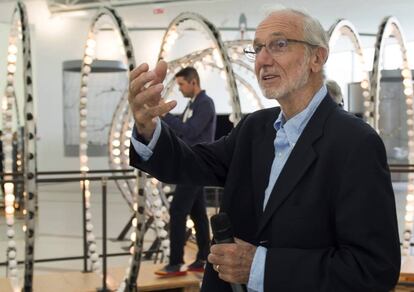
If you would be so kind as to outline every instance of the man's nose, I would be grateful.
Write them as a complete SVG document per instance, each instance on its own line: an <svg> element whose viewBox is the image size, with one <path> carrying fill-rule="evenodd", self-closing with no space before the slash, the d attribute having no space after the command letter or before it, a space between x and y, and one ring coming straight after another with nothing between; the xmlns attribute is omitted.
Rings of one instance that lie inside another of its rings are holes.
<svg viewBox="0 0 414 292"><path fill-rule="evenodd" d="M262 64L266 64L273 63L274 59L271 53L270 54L266 47L262 47L262 48L256 55L256 62L260 62Z"/></svg>

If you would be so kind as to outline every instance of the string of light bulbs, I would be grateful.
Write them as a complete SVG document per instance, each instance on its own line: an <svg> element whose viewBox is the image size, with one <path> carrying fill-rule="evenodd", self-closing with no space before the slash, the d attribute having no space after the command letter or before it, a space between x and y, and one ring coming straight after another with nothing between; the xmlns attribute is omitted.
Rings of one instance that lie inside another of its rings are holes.
<svg viewBox="0 0 414 292"><path fill-rule="evenodd" d="M329 38L329 48L332 49L340 37L343 36L347 37L351 42L356 53L363 70L363 78L360 83L360 86L362 91L362 95L364 102L364 118L370 125L374 126L374 104L371 100L370 89L371 91L371 84L368 70L367 69L364 54L360 37L358 33L353 24L349 21L345 19L340 19L331 26L328 32Z"/></svg>
<svg viewBox="0 0 414 292"><path fill-rule="evenodd" d="M408 164L414 164L414 126L413 97L413 93L412 76L407 53L407 47L404 35L401 27L397 19L393 17L386 17L381 23L379 28L375 45L375 51L373 65L373 70L371 76L371 99L374 104L374 127L381 135L381 130L379 127L379 99L380 91L381 67L383 60L384 44L386 39L392 37L396 39L401 50L402 62L401 71L401 75L403 79L403 83L405 99L407 120L408 152ZM402 256L409 256L411 251L410 243L412 239L413 224L414 216L414 173L408 172L408 179L404 223L404 228L402 248Z"/></svg>
<svg viewBox="0 0 414 292"><path fill-rule="evenodd" d="M92 70L92 66L95 56L95 51L97 43L95 38L98 32L98 22L102 17L107 16L111 19L115 29L120 38L120 48L124 58L124 62L127 66L129 73L135 66L135 62L132 44L125 26L121 18L116 11L110 8L102 8L94 18L91 24L85 48L81 71L80 104L79 108L80 140L79 146L80 170L85 174L89 171L87 149L88 149L87 134L87 101L88 83L89 75ZM127 271L127 275L120 287L126 291L131 291L131 287L135 286L137 277L139 270L142 251L143 229L144 231L145 195L144 189L145 181L145 177L142 172L138 172L137 182L138 186L134 187L137 191L132 193L133 209L135 213L135 217L133 221L134 227L132 242L130 265ZM93 233L92 216L90 208L90 198L91 194L88 180L82 180L81 185L85 190L86 212L86 225L88 245L88 252L92 265L92 270L97 271L100 269L99 258ZM110 145L115 146L112 150L118 154L120 144L116 142L119 137L116 136L118 132L114 131L114 136L110 136Z"/></svg>
<svg viewBox="0 0 414 292"><path fill-rule="evenodd" d="M24 153L20 151L16 156L17 170L22 173L23 181L23 193L24 199L23 210L25 221L23 228L25 235L24 273L23 290L32 292L35 237L35 220L37 189L36 178L36 128L33 97L33 82L31 53L30 32L26 9L24 2L18 1L13 12L11 28L9 36L7 63L7 83L5 93L2 103L3 117L3 132L4 172L9 173L13 172L13 131L20 129L15 129L13 119L13 112L17 121L20 114L17 107L16 86L17 74L21 74L23 82L23 100L24 130L23 139L24 147L18 144L17 149L24 149ZM7 272L13 288L16 291L20 290L18 278L16 243L14 239L14 218L16 203L15 199L16 193L16 183L7 181L4 185L5 195L5 212L7 227L8 246L7 251ZM13 175L5 175L4 180L14 180ZM18 63L22 64L22 73L17 68ZM18 59L21 53L21 60Z"/></svg>

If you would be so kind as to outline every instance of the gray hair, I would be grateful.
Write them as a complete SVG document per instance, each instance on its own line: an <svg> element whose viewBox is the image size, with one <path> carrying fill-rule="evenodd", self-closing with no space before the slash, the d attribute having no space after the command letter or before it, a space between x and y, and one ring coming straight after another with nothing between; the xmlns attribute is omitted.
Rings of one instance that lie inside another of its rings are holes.
<svg viewBox="0 0 414 292"><path fill-rule="evenodd" d="M327 88L329 93L334 101L338 104L342 104L343 100L342 92L340 87L335 80L327 80L326 83Z"/></svg>
<svg viewBox="0 0 414 292"><path fill-rule="evenodd" d="M329 56L329 45L328 36L326 32L319 21L315 18L304 12L299 10L288 8L284 8L280 9L275 9L267 15L269 15L273 13L280 12L292 13L300 16L303 20L303 32L304 40L312 45L326 49ZM309 54L311 53L311 48L306 47Z"/></svg>
<svg viewBox="0 0 414 292"><path fill-rule="evenodd" d="M303 18L303 30L304 40L315 46L322 47L329 51L329 43L327 34L320 22L315 18L304 12L299 10L288 8L284 8L280 9L274 9L272 13L277 12L281 12L292 13L298 15Z"/></svg>

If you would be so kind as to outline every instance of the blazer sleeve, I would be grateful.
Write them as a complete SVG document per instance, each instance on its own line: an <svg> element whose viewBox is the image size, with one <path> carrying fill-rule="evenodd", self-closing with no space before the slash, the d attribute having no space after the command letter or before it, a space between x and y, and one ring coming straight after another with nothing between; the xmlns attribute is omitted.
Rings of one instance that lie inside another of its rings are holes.
<svg viewBox="0 0 414 292"><path fill-rule="evenodd" d="M173 130L166 126L163 121L159 139L149 160L143 161L135 151L133 147L130 147L130 165L152 175L158 179L166 183L224 186L229 166L232 158L238 135L243 124L244 118L237 126L232 130L230 134L212 143L203 143L190 146L177 137Z"/></svg>
<svg viewBox="0 0 414 292"><path fill-rule="evenodd" d="M400 249L394 197L384 146L378 135L371 133L364 136L354 149L349 152L344 169L339 187L339 191L331 196L332 204L332 228L337 242L335 247L302 249L296 248L272 248L268 249L265 267L265 280L264 287L266 292L278 291L357 292L389 292L397 282L400 269Z"/></svg>

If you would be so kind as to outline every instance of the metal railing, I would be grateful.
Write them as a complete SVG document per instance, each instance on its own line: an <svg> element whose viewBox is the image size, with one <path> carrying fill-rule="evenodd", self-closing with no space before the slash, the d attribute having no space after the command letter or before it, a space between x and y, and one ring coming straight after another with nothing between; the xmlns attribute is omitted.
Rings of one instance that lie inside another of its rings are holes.
<svg viewBox="0 0 414 292"><path fill-rule="evenodd" d="M85 181L101 181L102 211L102 254L98 257L102 258L102 270L103 274L101 291L108 291L106 287L107 269L107 257L126 256L130 255L130 252L118 253L107 253L107 187L108 181L124 180L129 179L136 179L136 174L126 175L101 175L103 174L126 173L133 173L135 169L111 170L102 169L100 170L93 170L85 172L77 171L49 171L37 172L36 183L55 183L78 182L83 182L81 191L82 199L82 218L83 232L82 236L83 250L83 255L79 256L59 257L36 259L33 262L38 263L74 260L83 260L83 272L91 272L87 265L88 255L88 251L86 231L86 216ZM11 176L15 178L7 180L0 179L0 184L3 185L4 183L11 182L15 184L23 182L22 173L20 172L8 173L0 173L0 178L7 176ZM151 248L143 252L145 254L155 254L157 259L159 254L164 252L156 246L152 245ZM0 262L0 266L7 266L8 262ZM24 264L24 260L22 261L18 261L18 264ZM77 175L79 176L71 177L67 175ZM57 176L64 176L62 177L55 177Z"/></svg>

